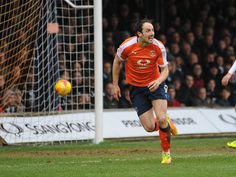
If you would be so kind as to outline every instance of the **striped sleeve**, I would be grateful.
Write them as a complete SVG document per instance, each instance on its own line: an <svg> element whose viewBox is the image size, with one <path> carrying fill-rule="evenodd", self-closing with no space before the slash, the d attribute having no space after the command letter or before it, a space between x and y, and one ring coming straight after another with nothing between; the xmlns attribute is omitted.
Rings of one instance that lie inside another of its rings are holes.
<svg viewBox="0 0 236 177"><path fill-rule="evenodd" d="M233 74L236 70L236 61L234 61L234 64L233 64L228 72L228 73Z"/></svg>
<svg viewBox="0 0 236 177"><path fill-rule="evenodd" d="M131 46L136 43L137 43L137 37L135 36L136 37L131 37L127 39L121 44L117 50L117 55L121 60L125 60L127 57L128 53L127 48Z"/></svg>
<svg viewBox="0 0 236 177"><path fill-rule="evenodd" d="M165 47L162 43L163 42L157 41L159 40L154 39L154 43L160 50L160 54L158 58L158 65L161 67L163 67L167 65L168 63L167 59L167 55Z"/></svg>
<svg viewBox="0 0 236 177"><path fill-rule="evenodd" d="M117 50L117 55L122 61L126 59L126 55L124 50L125 48L125 46L124 45L120 45L118 49Z"/></svg>

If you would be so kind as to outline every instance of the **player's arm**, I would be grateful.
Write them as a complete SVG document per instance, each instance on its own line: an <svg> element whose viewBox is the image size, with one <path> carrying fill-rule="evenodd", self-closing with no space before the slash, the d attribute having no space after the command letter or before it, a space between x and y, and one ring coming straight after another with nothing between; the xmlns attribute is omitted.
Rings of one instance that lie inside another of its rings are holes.
<svg viewBox="0 0 236 177"><path fill-rule="evenodd" d="M120 88L119 87L118 82L119 84L119 79L120 71L122 66L122 62L120 58L116 55L115 56L113 63L113 72L112 70L113 74L113 90L114 98L119 101L119 99L121 96Z"/></svg>
<svg viewBox="0 0 236 177"><path fill-rule="evenodd" d="M161 71L160 75L158 79L153 81L149 83L148 87L150 91L154 91L158 88L160 84L166 80L169 74L169 72L168 65L167 65L160 67Z"/></svg>
<svg viewBox="0 0 236 177"><path fill-rule="evenodd" d="M157 59L158 66L157 67L159 66L161 71L159 76L158 79L153 81L148 84L148 87L150 91L154 91L158 88L160 84L166 80L169 74L168 64L167 59L167 55L165 46L159 41L158 40L154 40L154 41L153 45L154 43L160 50L160 54Z"/></svg>
<svg viewBox="0 0 236 177"><path fill-rule="evenodd" d="M228 83L230 79L232 76L232 74L231 73L228 73L222 78L221 82L223 86L229 85L228 84Z"/></svg>
<svg viewBox="0 0 236 177"><path fill-rule="evenodd" d="M164 82L167 78L169 74L169 72L168 65L163 66L165 67L160 67L161 71L161 73L158 79L160 83Z"/></svg>
<svg viewBox="0 0 236 177"><path fill-rule="evenodd" d="M226 86L226 84L227 86L230 79L232 76L232 75L236 70L236 60L226 75L222 78L221 83L222 81L222 85Z"/></svg>

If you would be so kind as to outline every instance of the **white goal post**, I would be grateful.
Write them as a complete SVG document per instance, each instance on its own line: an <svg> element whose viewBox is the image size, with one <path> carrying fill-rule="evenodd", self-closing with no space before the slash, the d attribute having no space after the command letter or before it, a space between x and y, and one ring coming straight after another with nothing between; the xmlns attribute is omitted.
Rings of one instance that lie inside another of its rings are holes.
<svg viewBox="0 0 236 177"><path fill-rule="evenodd" d="M93 7L93 5L77 5L73 3L69 0L63 0L70 5L72 7L76 9L90 9L94 8L95 5L95 3ZM94 4L95 2L95 0L94 0ZM100 0L97 1L99 2Z"/></svg>
<svg viewBox="0 0 236 177"><path fill-rule="evenodd" d="M95 39L94 37L95 43L95 48L94 46L95 54L95 123L96 128L95 133L95 143L99 143L99 142L103 141L103 76L102 78L103 73L103 69L102 45L103 47L102 40L103 42L102 35L102 0L94 0L94 31Z"/></svg>
<svg viewBox="0 0 236 177"><path fill-rule="evenodd" d="M63 0L66 2L72 7L76 9L89 9L94 8L94 57L95 63L94 67L95 71L95 136L94 143L98 144L99 143L103 141L103 81L102 77L103 73L103 62L102 64L103 59L102 48L103 44L102 33L102 0L94 0L94 5L77 5L73 3L69 0Z"/></svg>

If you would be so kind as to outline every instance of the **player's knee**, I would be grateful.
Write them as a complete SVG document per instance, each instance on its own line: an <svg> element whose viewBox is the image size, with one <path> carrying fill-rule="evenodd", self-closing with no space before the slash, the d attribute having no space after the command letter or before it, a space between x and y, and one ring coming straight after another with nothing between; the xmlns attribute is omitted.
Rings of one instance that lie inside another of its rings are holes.
<svg viewBox="0 0 236 177"><path fill-rule="evenodd" d="M155 125L150 125L146 126L143 126L144 128L147 132L151 132L155 131L156 128Z"/></svg>
<svg viewBox="0 0 236 177"><path fill-rule="evenodd" d="M166 127L167 123L167 121L165 117L160 117L158 120L159 126L162 127Z"/></svg>

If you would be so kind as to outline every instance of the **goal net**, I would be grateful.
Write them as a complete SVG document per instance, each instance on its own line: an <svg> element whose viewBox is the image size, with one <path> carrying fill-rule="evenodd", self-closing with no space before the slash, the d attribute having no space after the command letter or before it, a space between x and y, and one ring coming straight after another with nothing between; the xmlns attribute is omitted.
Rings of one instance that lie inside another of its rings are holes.
<svg viewBox="0 0 236 177"><path fill-rule="evenodd" d="M93 18L94 12L93 8L74 8L71 4L78 6L90 6L94 4L89 0L74 0L70 1L58 0L29 0L27 1L17 0L0 1L0 113L0 136L9 143L36 142L70 141L80 139L89 139L94 137L94 121L92 121L95 102L94 87L94 29ZM72 84L72 92L67 97L62 97L57 94L54 89L54 84L60 79L64 79L69 80Z"/></svg>

